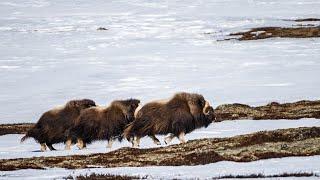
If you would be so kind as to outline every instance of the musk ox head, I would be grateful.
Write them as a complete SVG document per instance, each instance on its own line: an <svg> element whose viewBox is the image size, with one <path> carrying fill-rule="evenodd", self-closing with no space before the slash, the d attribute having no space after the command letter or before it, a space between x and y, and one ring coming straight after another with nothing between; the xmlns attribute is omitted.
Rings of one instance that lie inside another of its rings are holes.
<svg viewBox="0 0 320 180"><path fill-rule="evenodd" d="M79 109L80 110L95 106L96 106L95 102L93 100L87 99L83 99L79 100L73 100L69 101L66 105L66 107Z"/></svg>
<svg viewBox="0 0 320 180"><path fill-rule="evenodd" d="M214 109L210 106L209 102L205 100L205 99L202 95L194 93L189 93L181 92L183 93L178 93L177 95L184 99L187 103L189 107L190 111L196 122L195 123L199 125L197 126L204 126L206 127L215 120L214 115Z"/></svg>
<svg viewBox="0 0 320 180"><path fill-rule="evenodd" d="M130 122L134 120L134 115L135 111L139 105L140 104L140 100L136 99L128 99L126 100L117 100L112 102L111 105L112 106L116 106L121 109L122 112L128 121Z"/></svg>

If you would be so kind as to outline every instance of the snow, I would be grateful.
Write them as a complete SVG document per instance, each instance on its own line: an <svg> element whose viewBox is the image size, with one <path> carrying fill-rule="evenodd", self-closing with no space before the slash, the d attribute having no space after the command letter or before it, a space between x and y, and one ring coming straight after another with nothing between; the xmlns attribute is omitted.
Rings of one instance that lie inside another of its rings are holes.
<svg viewBox="0 0 320 180"><path fill-rule="evenodd" d="M215 106L220 104L237 102L253 105L261 105L273 101L288 102L306 99L320 99L320 58L320 38L296 39L284 39L276 38L254 41L241 42L235 41L217 41L225 38L228 33L246 30L253 27L272 26L280 26L293 27L310 24L318 26L320 22L294 22L289 20L297 18L319 18L320 0L283 0L279 1L263 0L216 0L212 1L206 0L165 1L155 0L101 0L93 1L83 0L73 1L51 0L0 0L0 113L1 123L36 122L42 113L71 99L80 98L90 98L102 105L109 104L113 99L139 98L143 104L151 100L168 98L178 91L200 92ZM64 176L97 172L137 175L148 174L155 178L205 178L227 174L270 173L310 171L319 173L319 155L311 157L295 157L265 160L247 163L221 162L200 166L125 168L70 170L60 169L36 170L23 170L0 173L0 179L47 179L60 178ZM264 130L271 130L283 128L319 126L319 120L313 119L297 120L255 121L250 120L240 121L229 121L213 124L206 129L199 129L188 135L186 139L196 139L208 137L227 137ZM22 135L0 135L0 159L40 156L52 156L106 152L106 142L95 142L82 152L75 147L70 151L64 151L62 144L55 145L60 150L52 152L37 152L40 146L30 139L23 144L18 143ZM143 138L141 148L155 147L149 138ZM130 146L129 142L115 143L112 150L126 146ZM107 28L107 31L97 31L99 27Z"/></svg>
<svg viewBox="0 0 320 180"><path fill-rule="evenodd" d="M230 32L235 32L258 26L290 26L304 23L288 21L288 19L313 17L318 19L320 4L318 0L286 0L280 1L258 0L240 0L236 1L222 0L210 1L206 0L168 1L150 0L93 1L81 0L74 2L55 0L1 0L0 5L0 101L1 123L36 122L43 112L74 98L90 98L102 105L109 104L112 100L133 97L141 99L143 103L156 99L168 98L178 91L198 92L204 95L215 106L224 103L238 102L259 105L274 101L288 102L304 99L319 99L320 95L319 63L320 43L319 38L299 39L273 39L245 42L230 41L226 42L216 42ZM108 31L96 31L100 27L108 28ZM307 22L318 26L320 22Z"/></svg>
<svg viewBox="0 0 320 180"><path fill-rule="evenodd" d="M217 123L212 124L206 128L196 130L191 133L186 135L186 139L188 140L206 138L211 138L230 137L243 134L247 134L259 131L303 127L307 127L320 126L320 120L316 119L302 119L300 120L253 120L245 120L225 121ZM81 154L104 153L112 151L122 147L131 147L131 144L124 139L121 143L117 141L114 143L112 149L106 149L107 141L97 141L92 144L88 145L87 149L80 150L75 146L72 147L72 150L68 151L64 150L64 144L58 144L54 145L58 151L52 151L40 152L40 145L36 143L33 139L30 139L21 144L20 145L20 140L23 135L14 134L16 135L10 135L0 136L0 159L25 158L29 157L50 156L63 156L77 154ZM149 137L144 137L146 138L141 139L141 148L157 147L157 145L154 145L152 141ZM166 146L164 143L164 136L158 136L162 144L161 146ZM179 143L178 139L174 139L171 144L175 144Z"/></svg>

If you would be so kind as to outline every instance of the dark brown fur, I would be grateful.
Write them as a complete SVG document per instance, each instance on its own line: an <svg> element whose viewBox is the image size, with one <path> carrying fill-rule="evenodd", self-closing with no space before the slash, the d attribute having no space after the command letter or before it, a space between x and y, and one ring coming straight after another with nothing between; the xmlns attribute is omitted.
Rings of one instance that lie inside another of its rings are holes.
<svg viewBox="0 0 320 180"><path fill-rule="evenodd" d="M157 101L148 103L141 108L138 112L135 120L128 126L124 132L124 136L129 140L135 136L139 137L150 136L157 134L166 134L171 133L176 136L183 132L188 133L198 128L207 127L214 119L212 106L208 107L204 110L205 104L206 102L203 96L198 94L184 93L176 93L171 99L166 102L157 102ZM202 112L209 113L206 115Z"/></svg>
<svg viewBox="0 0 320 180"><path fill-rule="evenodd" d="M34 127L27 131L26 135L21 139L21 142L25 141L27 138L32 137L39 143L41 144L45 143L51 150L56 150L52 146L52 144L64 142L66 141L65 134L68 129L72 126L80 114L81 111L85 109L90 107L95 106L95 102L89 99L83 99L81 100L73 100L68 102L64 107L58 108L53 109L46 112L42 115L38 121L34 126Z"/></svg>
<svg viewBox="0 0 320 180"><path fill-rule="evenodd" d="M70 132L69 137L82 139L85 144L90 143L95 140L108 140L115 139L122 140L122 134L124 129L128 124L134 120L134 113L140 102L139 100L133 99L129 99L127 100L123 100L113 101L110 106L106 107L94 107L84 110L79 117L78 123L72 128Z"/></svg>

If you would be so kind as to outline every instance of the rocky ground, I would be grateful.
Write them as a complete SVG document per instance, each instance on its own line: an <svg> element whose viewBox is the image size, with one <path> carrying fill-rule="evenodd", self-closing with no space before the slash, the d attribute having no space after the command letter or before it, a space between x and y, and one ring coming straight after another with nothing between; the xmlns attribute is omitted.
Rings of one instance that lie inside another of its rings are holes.
<svg viewBox="0 0 320 180"><path fill-rule="evenodd" d="M118 150L107 153L103 153L87 155L80 155L49 157L42 157L24 158L5 160L0 160L0 171L6 171L24 169L43 169L47 167L56 167L72 169L95 167L123 167L162 166L198 165L212 163L220 161L225 161L248 162L262 159L286 157L291 156L311 156L320 154L320 127L313 127L309 128L295 128L271 131L264 131L246 135L242 135L229 138L213 138L193 140L184 144L180 144L159 148L142 149L126 148L122 148Z"/></svg>
<svg viewBox="0 0 320 180"><path fill-rule="evenodd" d="M289 119L312 118L320 118L320 101L310 101L305 100L292 103L286 103L282 104L275 102L270 103L264 106L252 107L248 105L236 103L234 104L227 104L219 105L215 110L216 121L232 120L239 119L253 119L257 120L268 119ZM30 128L35 124L29 123L21 123L19 124L4 124L0 125L0 135L11 134L23 134Z"/></svg>

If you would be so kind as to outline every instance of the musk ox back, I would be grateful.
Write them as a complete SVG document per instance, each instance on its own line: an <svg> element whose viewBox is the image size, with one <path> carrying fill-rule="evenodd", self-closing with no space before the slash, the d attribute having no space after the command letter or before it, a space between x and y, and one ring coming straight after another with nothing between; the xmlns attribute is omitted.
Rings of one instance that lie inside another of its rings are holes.
<svg viewBox="0 0 320 180"><path fill-rule="evenodd" d="M34 138L37 142L41 144L41 151L45 151L47 146L51 150L55 150L52 145L52 144L64 142L66 141L65 134L68 129L73 126L74 123L80 114L82 110L95 106L95 102L89 99L83 99L81 100L72 100L68 102L62 107L57 107L44 113L40 118L33 128L31 128L21 140L21 142L25 141L26 139L30 137Z"/></svg>
<svg viewBox="0 0 320 180"><path fill-rule="evenodd" d="M166 143L169 143L173 137L178 137L180 140L180 142L185 142L184 135L198 128L207 127L214 119L213 109L203 96L198 94L192 93L186 93L182 92L174 95L171 99L164 101L156 101L145 104L137 113L134 121L125 129L124 133L124 137L131 141L134 147L139 146L139 142L140 138L146 136L150 136L156 144L160 144L159 140L154 136L157 134L163 134L161 135L171 134L165 140Z"/></svg>
<svg viewBox="0 0 320 180"><path fill-rule="evenodd" d="M84 110L79 117L78 122L70 131L69 138L69 143L72 139L76 138L78 142L77 145L80 149L84 148L86 144L96 140L108 140L108 147L111 148L113 140L118 139L120 142L122 139L122 135L123 131L128 124L134 120L134 113L140 102L139 100L135 99L130 99L126 100L120 100L114 101L107 107L94 107Z"/></svg>

